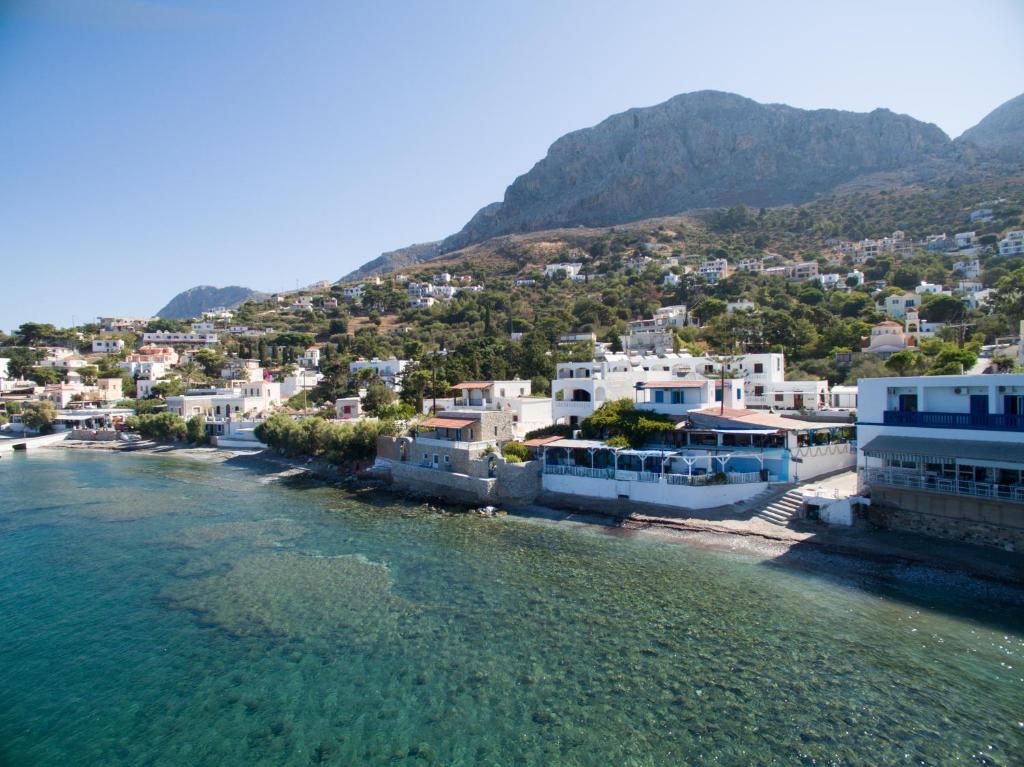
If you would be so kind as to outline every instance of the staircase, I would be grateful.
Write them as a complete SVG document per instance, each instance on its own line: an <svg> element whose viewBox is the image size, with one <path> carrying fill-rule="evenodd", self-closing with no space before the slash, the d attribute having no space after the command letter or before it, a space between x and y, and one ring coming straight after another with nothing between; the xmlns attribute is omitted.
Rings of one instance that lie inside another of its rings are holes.
<svg viewBox="0 0 1024 767"><path fill-rule="evenodd" d="M791 521L803 504L803 493L798 489L793 489L788 492L758 512L755 516L777 526L786 526Z"/></svg>

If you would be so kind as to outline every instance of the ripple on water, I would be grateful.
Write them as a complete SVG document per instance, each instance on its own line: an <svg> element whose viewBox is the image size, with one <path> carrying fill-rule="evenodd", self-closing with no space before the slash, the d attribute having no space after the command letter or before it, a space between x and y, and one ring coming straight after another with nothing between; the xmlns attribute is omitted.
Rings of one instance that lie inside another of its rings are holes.
<svg viewBox="0 0 1024 767"><path fill-rule="evenodd" d="M333 636L359 644L373 644L396 634L401 620L415 612L412 605L392 592L393 580L386 566L355 555L328 557L288 553L252 555L237 561L228 572L169 586L162 595L176 606L198 612L208 622L236 636L255 636L268 634L298 639Z"/></svg>

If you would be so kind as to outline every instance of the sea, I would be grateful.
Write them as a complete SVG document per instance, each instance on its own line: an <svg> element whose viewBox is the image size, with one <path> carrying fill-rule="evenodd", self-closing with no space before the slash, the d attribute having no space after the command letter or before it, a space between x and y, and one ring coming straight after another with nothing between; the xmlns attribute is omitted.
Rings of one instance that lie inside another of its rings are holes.
<svg viewBox="0 0 1024 767"><path fill-rule="evenodd" d="M0 765L645 765L1024 765L1024 601L1019 590L919 567L862 563L842 557L710 550L666 537L528 517L457 514L380 493L353 493L317 484L279 481L244 465L179 457L47 449L0 459Z"/></svg>

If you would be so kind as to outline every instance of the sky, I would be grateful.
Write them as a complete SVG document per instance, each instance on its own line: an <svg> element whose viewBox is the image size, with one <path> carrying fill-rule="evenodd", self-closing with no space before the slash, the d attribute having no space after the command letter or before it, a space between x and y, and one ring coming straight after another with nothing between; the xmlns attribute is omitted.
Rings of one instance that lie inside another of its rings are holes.
<svg viewBox="0 0 1024 767"><path fill-rule="evenodd" d="M759 101L866 111L882 106L936 124L954 137L1024 89L1024 0L929 0L818 2L603 0L377 2L232 0L0 0L0 330L25 322L82 323L101 315L150 316L181 290L201 284L245 286L273 292L341 276L384 251L453 234L483 205L502 198L506 186L538 161L557 137L629 108L656 104L678 93L709 88L735 92Z"/></svg>

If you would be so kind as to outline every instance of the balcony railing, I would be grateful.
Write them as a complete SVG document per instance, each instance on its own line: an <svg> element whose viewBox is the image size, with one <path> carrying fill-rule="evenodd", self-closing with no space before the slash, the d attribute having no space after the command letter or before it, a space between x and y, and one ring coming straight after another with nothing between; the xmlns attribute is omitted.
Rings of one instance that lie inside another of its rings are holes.
<svg viewBox="0 0 1024 767"><path fill-rule="evenodd" d="M719 483L714 474L704 474L686 475L667 473L641 472L608 468L593 468L582 466L544 465L543 474L581 477L610 480L648 482L675 485L700 486ZM766 481L759 472L736 473L731 472L726 474L726 484L738 484L757 483ZM767 481L778 481L777 477L769 476Z"/></svg>
<svg viewBox="0 0 1024 767"><path fill-rule="evenodd" d="M883 421L884 425L935 428L996 430L1007 431L1024 431L1024 415L980 413L913 412L888 410L883 413Z"/></svg>
<svg viewBox="0 0 1024 767"><path fill-rule="evenodd" d="M1024 503L1024 486L998 484L946 478L890 469L865 469L862 478L867 485L878 484L901 488L918 489L947 494L989 498L1019 503Z"/></svg>

